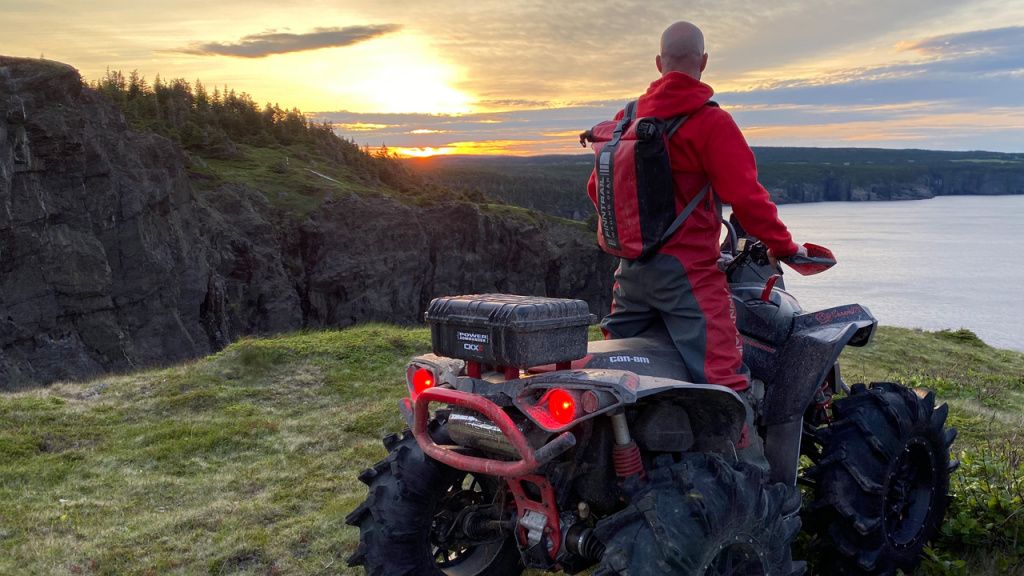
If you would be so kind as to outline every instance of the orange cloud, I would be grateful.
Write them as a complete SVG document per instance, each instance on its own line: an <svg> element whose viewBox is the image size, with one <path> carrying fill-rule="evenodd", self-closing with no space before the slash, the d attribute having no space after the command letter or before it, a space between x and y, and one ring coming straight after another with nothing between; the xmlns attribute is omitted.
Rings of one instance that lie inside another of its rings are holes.
<svg viewBox="0 0 1024 576"><path fill-rule="evenodd" d="M390 147L386 148L387 152L401 157L410 158L425 158L440 155L448 155L456 153L454 148L449 146L433 147ZM385 149L378 149L375 151L381 151Z"/></svg>
<svg viewBox="0 0 1024 576"><path fill-rule="evenodd" d="M448 145L455 149L455 154L479 155L501 155L524 156L552 153L553 144L556 149L561 148L561 141L525 140L486 140L484 141L471 141L455 142Z"/></svg>
<svg viewBox="0 0 1024 576"><path fill-rule="evenodd" d="M744 127L743 132L753 145L804 145L809 142L861 143L866 142L874 143L919 141L940 142L945 135L968 131L977 134L1014 129L1024 129L1024 109L1002 108L992 111L937 114L928 114L881 120L826 123L803 125L765 125Z"/></svg>
<svg viewBox="0 0 1024 576"><path fill-rule="evenodd" d="M422 158L440 155L491 155L524 156L551 154L578 153L580 148L564 138L543 140L497 140L463 141L447 143L441 146L411 147L394 146L386 148L387 153L410 158ZM386 150L382 148L376 149L370 148L371 152Z"/></svg>
<svg viewBox="0 0 1024 576"><path fill-rule="evenodd" d="M337 130L357 132L382 130L383 129L394 127L395 125L371 123L364 123L359 122L355 123L336 123L332 126Z"/></svg>
<svg viewBox="0 0 1024 576"><path fill-rule="evenodd" d="M550 138L567 139L571 141L577 140L582 129L576 129L572 130L541 132L542 136Z"/></svg>

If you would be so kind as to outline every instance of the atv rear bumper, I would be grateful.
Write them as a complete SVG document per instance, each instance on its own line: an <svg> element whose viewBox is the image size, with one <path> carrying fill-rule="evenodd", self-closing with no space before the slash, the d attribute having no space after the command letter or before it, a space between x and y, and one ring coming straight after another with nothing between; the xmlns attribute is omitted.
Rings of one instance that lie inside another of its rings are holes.
<svg viewBox="0 0 1024 576"><path fill-rule="evenodd" d="M426 455L453 468L469 472L502 477L517 477L529 474L575 445L576 437L568 431L562 433L538 449L534 449L525 436L501 407L482 396L446 388L430 388L420 393L414 404L413 433L418 444ZM429 433L428 426L430 419L429 406L431 402L439 402L472 410L480 414L495 424L502 432L520 456L519 460L507 461L468 455L460 452L462 448L457 446L442 446L435 443Z"/></svg>

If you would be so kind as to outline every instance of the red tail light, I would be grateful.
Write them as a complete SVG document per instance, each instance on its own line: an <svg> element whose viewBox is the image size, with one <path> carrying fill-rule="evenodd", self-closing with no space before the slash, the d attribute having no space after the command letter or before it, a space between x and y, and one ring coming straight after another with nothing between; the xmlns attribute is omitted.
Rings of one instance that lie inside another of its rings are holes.
<svg viewBox="0 0 1024 576"><path fill-rule="evenodd" d="M425 390L432 387L437 383L433 372L425 368L417 368L413 374L411 382L412 386L411 395L414 400L421 393Z"/></svg>
<svg viewBox="0 0 1024 576"><path fill-rule="evenodd" d="M564 389L557 388L550 391L548 395L548 411L554 420L563 425L570 423L575 419L577 410L575 397Z"/></svg>

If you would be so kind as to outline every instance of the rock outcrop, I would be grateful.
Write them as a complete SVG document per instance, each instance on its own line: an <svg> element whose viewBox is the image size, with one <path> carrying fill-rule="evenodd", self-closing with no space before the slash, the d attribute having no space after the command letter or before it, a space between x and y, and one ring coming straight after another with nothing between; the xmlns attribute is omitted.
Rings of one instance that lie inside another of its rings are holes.
<svg viewBox="0 0 1024 576"><path fill-rule="evenodd" d="M986 152L947 152L943 151L821 148L755 147L759 178L777 204L834 201L879 201L924 199L945 195L1001 195L1024 194L1024 155ZM436 159L417 168L432 180L452 188L476 191L507 203L577 220L596 218L589 198L581 193L593 169L591 157L586 154L531 157L457 157Z"/></svg>
<svg viewBox="0 0 1024 576"><path fill-rule="evenodd" d="M299 222L271 209L259 192L234 184L199 192L190 181L187 157L175 143L157 135L132 131L116 107L85 86L75 69L55 62L0 57L0 388L37 384L178 361L214 351L241 335L271 333L310 327L344 326L363 321L418 322L431 297L446 294L497 291L584 298L595 312L607 309L612 261L595 248L591 233L581 227L544 218L510 217L461 203L419 209L388 198L351 195L333 199Z"/></svg>
<svg viewBox="0 0 1024 576"><path fill-rule="evenodd" d="M1003 195L1024 194L1024 171L986 171L977 167L955 168L935 166L929 169L927 173L864 182L847 174L826 174L809 181L802 181L766 178L766 186L777 204L834 201L877 201L926 199L946 195Z"/></svg>

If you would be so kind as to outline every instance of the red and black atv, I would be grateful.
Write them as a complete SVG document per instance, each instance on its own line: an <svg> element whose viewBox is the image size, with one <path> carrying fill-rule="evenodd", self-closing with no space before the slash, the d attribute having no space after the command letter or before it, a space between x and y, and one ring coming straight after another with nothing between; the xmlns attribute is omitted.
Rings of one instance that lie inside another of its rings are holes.
<svg viewBox="0 0 1024 576"><path fill-rule="evenodd" d="M433 300L428 311L434 353L412 359L406 372L410 393L401 406L411 431L384 437L387 457L358 476L369 487L367 499L346 518L362 532L359 546L348 562L372 575L515 575L528 568L575 573L591 567L596 575L789 576L804 573L805 563L792 561L790 548L801 527L801 495L797 482L807 485L814 503L802 512L806 528L826 549L822 574L890 574L915 567L923 547L936 534L946 511L954 429L945 428L947 406L936 407L934 393L890 383L847 386L840 377L838 357L845 345L864 346L871 338L878 322L864 307L854 304L806 314L784 289L778 268L759 241L730 234L721 262L729 277L747 364L761 392L742 397L726 387L690 382L684 364L663 327L655 327L641 337L586 343L592 317L583 301L506 295L463 296ZM827 251L802 263L813 272L828 267Z"/></svg>

